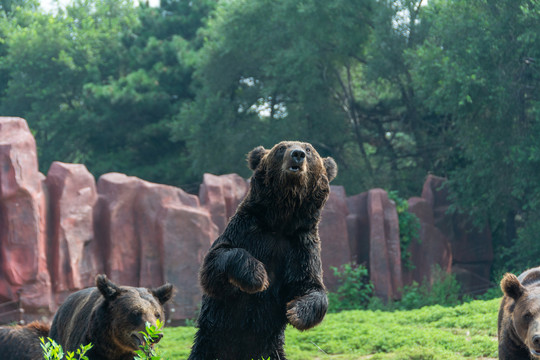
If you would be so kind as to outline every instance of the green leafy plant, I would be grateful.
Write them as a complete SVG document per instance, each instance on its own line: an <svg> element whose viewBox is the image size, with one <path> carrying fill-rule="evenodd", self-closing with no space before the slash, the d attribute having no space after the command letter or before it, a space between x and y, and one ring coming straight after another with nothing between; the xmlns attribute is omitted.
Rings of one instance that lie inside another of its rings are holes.
<svg viewBox="0 0 540 360"><path fill-rule="evenodd" d="M154 346L154 345L163 335L163 329L164 323L157 318L155 327L148 322L147 321L145 331L138 332L144 337L144 343L140 347L141 349L136 351L136 356L133 360L160 360L161 358Z"/></svg>
<svg viewBox="0 0 540 360"><path fill-rule="evenodd" d="M413 282L413 284L403 288L402 299L396 303L397 308L406 310L420 308L424 306L434 305L449 306L454 306L460 304L460 297L461 287L454 274L448 274L437 265L432 268L432 281L425 280L420 284Z"/></svg>
<svg viewBox="0 0 540 360"><path fill-rule="evenodd" d="M416 215L408 211L409 207L408 202L406 199L400 197L397 191L388 191L388 197L395 202L398 216L400 237L400 242L401 258L404 266L408 269L415 269L410 259L411 254L408 249L413 240L416 240L419 244L421 240L419 236L420 226L420 221Z"/></svg>
<svg viewBox="0 0 540 360"><path fill-rule="evenodd" d="M447 273L436 264L432 269L431 280L424 279L421 284L414 281L411 285L404 286L401 291L402 295L401 299L397 301L390 301L386 303L380 299L375 297L371 299L367 308L374 311L378 310L385 311L407 310L418 309L427 306L437 305L442 306L454 306L472 300L465 297L461 299L461 286L454 274Z"/></svg>
<svg viewBox="0 0 540 360"><path fill-rule="evenodd" d="M369 280L369 276L367 268L363 265L359 265L353 262L342 265L339 269L335 267L329 267L337 278L339 286L336 293L329 293L329 312L336 312L344 310L361 309L365 309L368 304L373 291L373 285Z"/></svg>
<svg viewBox="0 0 540 360"><path fill-rule="evenodd" d="M155 326L147 322L145 327L145 331L140 332L144 339L144 343L140 346L140 350L136 350L134 360L160 360L162 359L153 345L163 336L163 329L164 323L158 319ZM58 344L53 340L49 338L46 341L44 338L40 338L42 350L43 348L44 359L49 360L63 360L65 354L65 360L88 360L88 357L84 354L94 346L92 344L82 345L74 352L68 352L64 353L62 346Z"/></svg>
<svg viewBox="0 0 540 360"><path fill-rule="evenodd" d="M88 357L84 354L94 346L91 343L86 345L82 345L74 352L69 351L65 353L64 352L61 345L57 344L55 341L50 338L44 339L42 336L40 339L43 351L44 359L49 360L60 360L64 359L64 354L66 360L88 360Z"/></svg>

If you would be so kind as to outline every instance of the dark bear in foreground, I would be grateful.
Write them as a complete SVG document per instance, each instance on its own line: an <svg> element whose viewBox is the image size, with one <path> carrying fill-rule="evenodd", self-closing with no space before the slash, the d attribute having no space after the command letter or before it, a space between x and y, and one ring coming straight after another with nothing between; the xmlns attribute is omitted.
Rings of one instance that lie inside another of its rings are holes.
<svg viewBox="0 0 540 360"><path fill-rule="evenodd" d="M269 150L259 147L252 150L248 156L249 166L254 172L251 178L249 191L221 236L213 244L205 258L200 273L200 281L204 292L195 340L189 360L216 360L286 359L283 348L285 327L288 323L301 330L306 330L320 323L326 314L328 302L323 282L318 227L321 211L329 195L329 182L337 175L337 166L332 158L321 158L310 144L299 142L281 142Z"/></svg>
<svg viewBox="0 0 540 360"><path fill-rule="evenodd" d="M504 294L501 304L498 317L498 325L499 359L510 360L519 360L540 359L540 266L527 270L518 277L509 273L505 274L501 282L501 288Z"/></svg>
<svg viewBox="0 0 540 360"><path fill-rule="evenodd" d="M37 322L33 322L25 326L10 326L0 327L0 359L5 360L40 360L44 359L41 345L40 336L46 340L49 335L49 328L47 325Z"/></svg>
<svg viewBox="0 0 540 360"><path fill-rule="evenodd" d="M74 351L81 345L93 344L92 349L86 354L90 360L132 360L140 345L144 343L144 339L139 332L144 331L146 321L155 326L157 318L165 322L163 305L173 296L173 287L168 283L156 289L139 288L127 286L118 286L113 283L104 275L97 275L96 280L96 287L84 289L71 294L59 308L53 319L50 331L50 337L63 347L64 351Z"/></svg>

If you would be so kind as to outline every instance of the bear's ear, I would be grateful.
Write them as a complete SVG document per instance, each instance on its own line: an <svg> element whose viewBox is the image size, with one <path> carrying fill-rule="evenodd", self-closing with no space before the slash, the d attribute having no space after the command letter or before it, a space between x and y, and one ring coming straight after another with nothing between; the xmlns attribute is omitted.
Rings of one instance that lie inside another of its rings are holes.
<svg viewBox="0 0 540 360"><path fill-rule="evenodd" d="M504 294L516 300L520 298L526 290L524 286L520 282L518 278L514 274L506 273L501 281L501 288Z"/></svg>
<svg viewBox="0 0 540 360"><path fill-rule="evenodd" d="M335 161L332 157L327 157L323 159L323 160L327 175L328 179L328 181L332 181L337 175L337 171L338 171L336 162Z"/></svg>
<svg viewBox="0 0 540 360"><path fill-rule="evenodd" d="M99 290L106 300L111 301L115 300L118 295L120 295L122 291L120 288L109 280L106 275L102 274L96 276L96 285Z"/></svg>
<svg viewBox="0 0 540 360"><path fill-rule="evenodd" d="M255 170L259 164L261 160L268 152L263 146L258 146L249 152L247 157L248 165L251 170Z"/></svg>
<svg viewBox="0 0 540 360"><path fill-rule="evenodd" d="M168 283L156 289L152 289L151 292L158 300L162 306L164 304L172 298L174 290L172 285Z"/></svg>

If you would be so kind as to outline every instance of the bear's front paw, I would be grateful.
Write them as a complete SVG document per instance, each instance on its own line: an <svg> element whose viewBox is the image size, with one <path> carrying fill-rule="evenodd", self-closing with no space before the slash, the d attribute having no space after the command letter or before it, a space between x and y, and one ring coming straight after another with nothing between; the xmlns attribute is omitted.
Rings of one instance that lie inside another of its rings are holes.
<svg viewBox="0 0 540 360"><path fill-rule="evenodd" d="M234 269L229 276L229 282L240 289L242 291L251 294L264 291L268 288L269 284L268 276L263 264L256 259L251 258L246 265L240 269Z"/></svg>
<svg viewBox="0 0 540 360"><path fill-rule="evenodd" d="M287 303L287 318L290 324L299 330L307 330L319 324L323 319L326 313L328 305L326 294L317 292L313 292L295 299Z"/></svg>

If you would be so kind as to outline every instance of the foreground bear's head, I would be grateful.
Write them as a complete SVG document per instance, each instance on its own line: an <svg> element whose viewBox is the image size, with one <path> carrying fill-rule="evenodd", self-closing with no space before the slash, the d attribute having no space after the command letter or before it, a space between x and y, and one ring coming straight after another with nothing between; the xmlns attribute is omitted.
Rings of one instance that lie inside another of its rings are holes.
<svg viewBox="0 0 540 360"><path fill-rule="evenodd" d="M96 280L96 287L78 291L70 295L59 308L52 322L50 333L50 337L62 346L66 351L75 351L79 346L90 343L94 345L87 355L90 360L98 359L117 360L132 360L140 345L144 344L144 339L140 332L145 331L146 323L155 325L158 319L165 321L163 305L173 296L173 287L169 283L154 289L126 286L119 286L110 281L105 275L97 275Z"/></svg>
<svg viewBox="0 0 540 360"><path fill-rule="evenodd" d="M501 359L519 359L523 358L528 359L531 357L540 358L540 268L534 268L525 272L518 277L509 273L504 276L501 282L501 288L504 294L499 315L499 350Z"/></svg>
<svg viewBox="0 0 540 360"><path fill-rule="evenodd" d="M337 166L335 162L331 157L321 158L315 149L308 143L292 141L284 141L275 145L272 149L268 150L261 146L254 149L248 154L248 163L250 168L254 171L254 175L252 179L262 182L266 187L275 191L294 192L291 194L301 197L315 187L327 187L329 182L334 179L337 174ZM291 195L290 192L285 195Z"/></svg>

